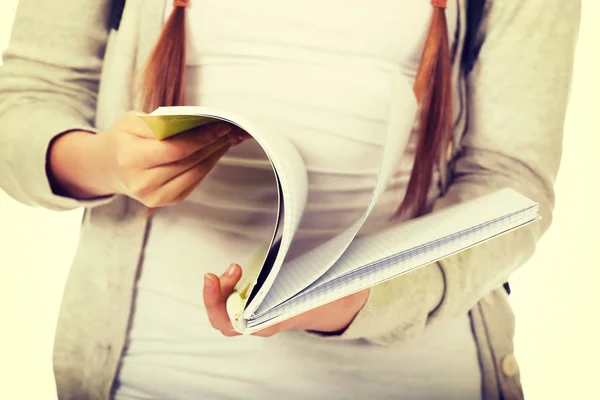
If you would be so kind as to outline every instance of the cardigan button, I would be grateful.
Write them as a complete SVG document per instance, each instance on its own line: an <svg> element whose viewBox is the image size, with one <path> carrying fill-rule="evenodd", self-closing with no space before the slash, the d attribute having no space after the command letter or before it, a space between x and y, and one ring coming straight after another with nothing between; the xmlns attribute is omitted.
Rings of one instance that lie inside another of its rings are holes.
<svg viewBox="0 0 600 400"><path fill-rule="evenodd" d="M514 355L513 354L509 354L502 359L501 364L501 370L504 375L508 377L512 377L518 374L519 372L519 367L516 359Z"/></svg>

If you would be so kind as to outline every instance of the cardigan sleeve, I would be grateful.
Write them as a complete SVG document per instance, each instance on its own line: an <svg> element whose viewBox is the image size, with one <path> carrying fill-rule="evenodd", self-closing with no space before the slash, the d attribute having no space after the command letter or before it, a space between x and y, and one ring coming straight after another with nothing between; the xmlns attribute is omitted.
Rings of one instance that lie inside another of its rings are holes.
<svg viewBox="0 0 600 400"><path fill-rule="evenodd" d="M510 275L531 257L540 238L550 226L555 202L554 183L560 163L563 129L568 101L580 15L580 1L542 0L504 0L490 2L484 18L483 31L485 35L477 63L468 80L469 95L468 128L461 144L461 150L453 166L453 179L447 193L434 203L433 212L506 187L512 188L539 203L541 221L373 287L364 307L346 330L335 338L351 339L362 338L381 345L388 345L421 335L428 325L468 312L481 298L507 281Z"/></svg>
<svg viewBox="0 0 600 400"><path fill-rule="evenodd" d="M24 204L56 210L68 210L80 207L93 207L111 201L114 196L93 200L80 201L57 195L53 191L46 171L48 149L54 138L70 130L81 130L95 132L93 126L95 115L97 93L105 48L109 31L107 23L109 0L63 0L59 2L32 0L20 0L18 6L9 45L3 56L3 64L0 68L0 188L12 197Z"/></svg>

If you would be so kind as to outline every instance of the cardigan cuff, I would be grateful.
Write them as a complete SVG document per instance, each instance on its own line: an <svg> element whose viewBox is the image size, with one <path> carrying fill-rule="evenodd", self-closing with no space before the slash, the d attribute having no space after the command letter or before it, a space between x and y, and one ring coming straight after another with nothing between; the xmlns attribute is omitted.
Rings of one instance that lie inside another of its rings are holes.
<svg viewBox="0 0 600 400"><path fill-rule="evenodd" d="M372 287L367 301L347 328L342 332L332 334L309 332L326 340L351 340L362 339L378 345L385 346L402 342L406 340L420 336L424 330L430 313L435 310L442 301L445 287L444 276L438 263L433 263L408 272L393 279Z"/></svg>

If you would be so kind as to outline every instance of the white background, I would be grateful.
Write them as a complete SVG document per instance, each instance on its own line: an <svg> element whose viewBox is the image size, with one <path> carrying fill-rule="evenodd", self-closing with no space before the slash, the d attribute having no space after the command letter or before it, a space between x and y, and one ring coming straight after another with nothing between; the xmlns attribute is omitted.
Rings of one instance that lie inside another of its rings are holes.
<svg viewBox="0 0 600 400"><path fill-rule="evenodd" d="M600 144L598 125L600 81L597 75L600 68L598 55L600 32L600 2L596 0L583 0L582 26L577 56L571 103L566 124L563 162L556 186L557 204L553 226L541 242L534 258L516 273L512 281L513 293L511 297L517 316L516 347L527 399L570 399L599 398L596 392L600 354L600 317L599 262L594 253L600 245L598 234L600 219L598 200ZM63 287L76 245L80 212L56 213L24 207L0 193L0 399L56 399L51 360L55 325ZM17 0L0 0L0 51L6 46Z"/></svg>

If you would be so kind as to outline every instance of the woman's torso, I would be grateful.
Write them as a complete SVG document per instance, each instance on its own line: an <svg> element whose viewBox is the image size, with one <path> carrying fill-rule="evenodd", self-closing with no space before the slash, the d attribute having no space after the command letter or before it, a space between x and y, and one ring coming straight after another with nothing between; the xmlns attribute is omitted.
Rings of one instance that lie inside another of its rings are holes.
<svg viewBox="0 0 600 400"><path fill-rule="evenodd" d="M466 315L428 332L420 341L394 350L375 347L361 341L341 342L324 341L299 332L282 333L268 340L252 337L224 338L209 325L201 300L202 276L207 272L220 273L232 260L243 264L272 227L276 197L272 172L258 146L250 141L231 150L201 186L183 203L156 213L145 250L130 338L119 378L118 400L148 394L158 398L199 398L252 398L271 395L289 398L293 392L300 398L388 398L394 394L404 394L412 398L452 397L477 398L481 389L475 346ZM189 9L188 76L186 104L224 108L248 118L259 127L280 131L296 145L308 169L309 200L293 251L300 254L347 227L359 218L371 195L380 155L383 129L387 120L388 84L391 74L402 74L410 83L414 79L431 12L430 2L380 0L361 7L351 7L341 1L194 1ZM414 136L398 164L396 173L367 223L363 233L383 228L402 199L413 161ZM456 9L450 4L448 11L449 30L455 29Z"/></svg>

